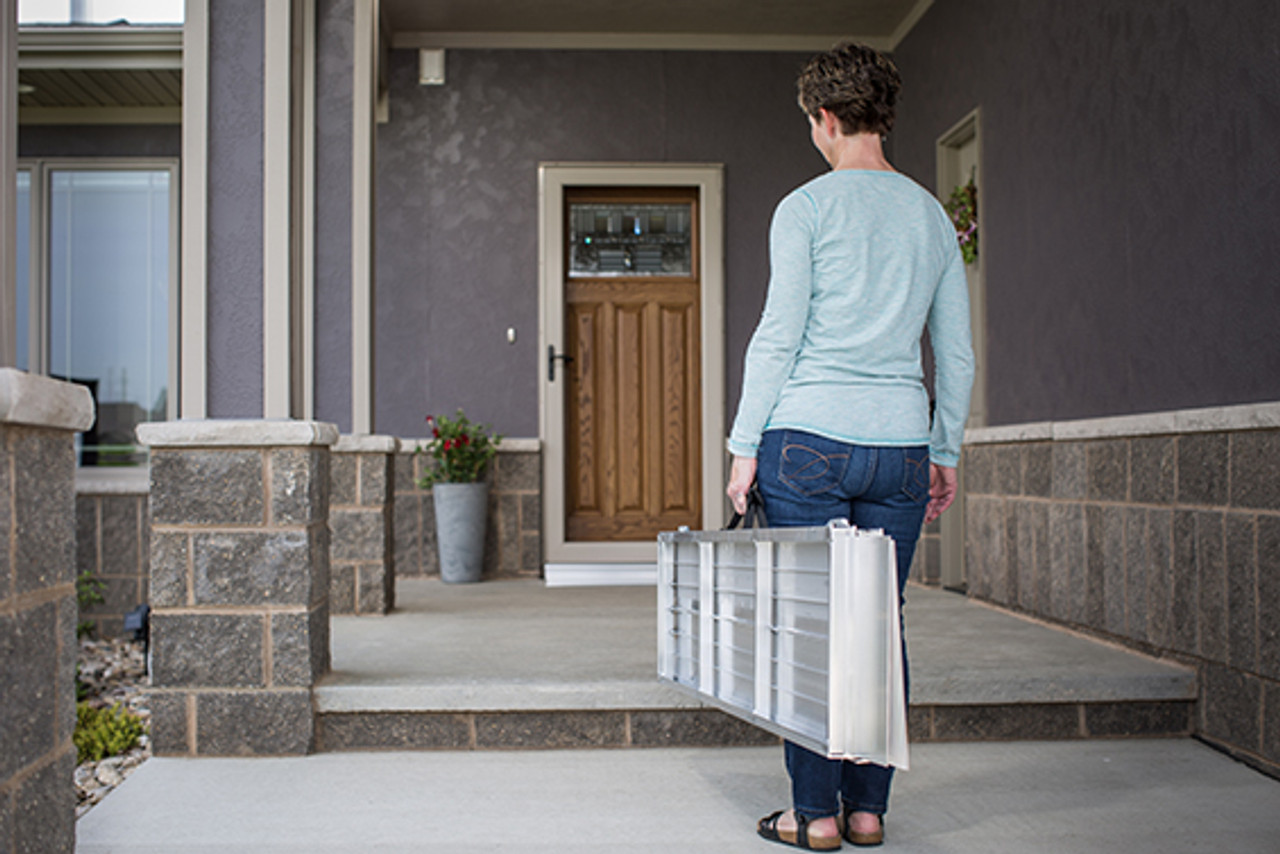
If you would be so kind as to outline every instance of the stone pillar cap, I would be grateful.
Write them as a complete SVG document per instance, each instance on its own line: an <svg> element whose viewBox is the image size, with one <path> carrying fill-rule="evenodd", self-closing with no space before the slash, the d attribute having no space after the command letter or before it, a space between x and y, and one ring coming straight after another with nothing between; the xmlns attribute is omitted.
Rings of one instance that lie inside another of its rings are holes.
<svg viewBox="0 0 1280 854"><path fill-rule="evenodd" d="M93 425L95 418L93 399L88 387L28 373L12 368L0 368L0 422L73 431L84 431Z"/></svg>
<svg viewBox="0 0 1280 854"><path fill-rule="evenodd" d="M397 453L401 442L393 436L363 434L343 434L332 448L333 453Z"/></svg>
<svg viewBox="0 0 1280 854"><path fill-rule="evenodd" d="M336 425L322 422L281 419L254 419L238 420L193 419L140 424L137 428L138 443L154 448L207 447L224 446L245 447L272 446L330 446L337 442L340 433Z"/></svg>

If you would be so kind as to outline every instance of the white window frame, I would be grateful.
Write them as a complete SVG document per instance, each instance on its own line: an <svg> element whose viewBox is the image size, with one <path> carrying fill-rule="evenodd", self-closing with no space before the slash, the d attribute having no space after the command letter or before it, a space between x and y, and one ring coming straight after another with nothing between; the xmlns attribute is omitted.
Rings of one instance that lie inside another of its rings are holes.
<svg viewBox="0 0 1280 854"><path fill-rule="evenodd" d="M29 171L31 175L30 235L28 286L28 372L35 374L49 374L49 348L48 310L50 293L48 259L50 248L49 200L51 196L51 174L55 171L168 171L170 178L169 218L169 286L167 362L168 368L167 419L177 419L179 399L180 354L180 245L179 241L180 171L178 158L18 158L17 171Z"/></svg>

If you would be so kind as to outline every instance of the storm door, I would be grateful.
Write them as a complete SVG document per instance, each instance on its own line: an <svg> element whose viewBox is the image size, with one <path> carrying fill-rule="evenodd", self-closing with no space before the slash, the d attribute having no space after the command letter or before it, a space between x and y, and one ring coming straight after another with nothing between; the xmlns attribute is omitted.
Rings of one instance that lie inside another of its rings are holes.
<svg viewBox="0 0 1280 854"><path fill-rule="evenodd" d="M564 354L547 354L564 379L565 542L651 542L659 531L702 526L700 282L698 272L698 188L568 187L564 197Z"/></svg>
<svg viewBox="0 0 1280 854"><path fill-rule="evenodd" d="M545 578L548 586L655 583L658 533L682 525L715 530L724 524L727 503L722 499L725 471L725 353L723 167L718 164L552 162L539 164L539 398L543 468L541 513Z"/></svg>

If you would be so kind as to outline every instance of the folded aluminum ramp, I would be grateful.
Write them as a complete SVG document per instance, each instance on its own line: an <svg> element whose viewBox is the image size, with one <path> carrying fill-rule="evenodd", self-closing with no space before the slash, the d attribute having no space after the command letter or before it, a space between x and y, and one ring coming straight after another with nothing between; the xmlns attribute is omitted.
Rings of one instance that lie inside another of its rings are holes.
<svg viewBox="0 0 1280 854"><path fill-rule="evenodd" d="M704 532L666 532L659 535L658 668L661 678L730 714L829 757L869 761L906 769L908 762L901 628L894 542L881 531L855 529L842 521L823 527Z"/></svg>

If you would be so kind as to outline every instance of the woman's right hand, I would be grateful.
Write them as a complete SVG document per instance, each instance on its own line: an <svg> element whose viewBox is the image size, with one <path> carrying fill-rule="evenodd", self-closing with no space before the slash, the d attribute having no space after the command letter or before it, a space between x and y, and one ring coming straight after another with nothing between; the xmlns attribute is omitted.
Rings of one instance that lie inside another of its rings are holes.
<svg viewBox="0 0 1280 854"><path fill-rule="evenodd" d="M931 499L927 507L925 518L925 524L933 522L951 505L956 495L958 482L956 468L931 464L930 469L930 493Z"/></svg>
<svg viewBox="0 0 1280 854"><path fill-rule="evenodd" d="M736 512L740 514L745 514L747 507L747 493L755 479L757 468L757 459L753 457L743 457L734 455L732 463L730 477L726 492Z"/></svg>

